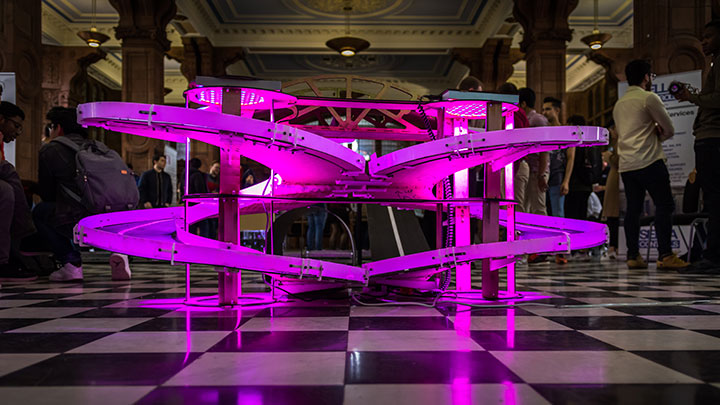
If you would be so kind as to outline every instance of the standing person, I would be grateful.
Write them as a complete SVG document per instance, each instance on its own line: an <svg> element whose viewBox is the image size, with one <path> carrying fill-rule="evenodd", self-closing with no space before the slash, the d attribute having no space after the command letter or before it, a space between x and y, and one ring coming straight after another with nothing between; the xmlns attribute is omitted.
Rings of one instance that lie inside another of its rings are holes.
<svg viewBox="0 0 720 405"><path fill-rule="evenodd" d="M166 156L156 153L153 157L153 167L142 174L138 184L140 198L139 203L142 208L158 208L169 207L172 201L173 193L172 188L172 181L169 174L163 171L166 165Z"/></svg>
<svg viewBox="0 0 720 405"><path fill-rule="evenodd" d="M207 177L205 173L201 171L202 161L198 158L192 158L189 162L189 175L188 194L204 194L208 193L207 182ZM192 225L190 229L192 233L205 237L209 237L209 228L207 220L203 220Z"/></svg>
<svg viewBox="0 0 720 405"><path fill-rule="evenodd" d="M51 249L56 260L63 266L49 276L51 281L71 281L83 279L83 274L81 253L72 241L73 226L89 212L76 198L84 194L76 181L77 169L76 158L77 150L63 143L68 140L79 148L88 141L88 135L84 128L77 123L76 108L52 107L46 115L50 129L49 140L39 151L39 177L37 190L43 201L35 206L32 213L34 222L40 236ZM113 280L128 280L131 275L128 257L122 254L112 253L109 260Z"/></svg>
<svg viewBox="0 0 720 405"><path fill-rule="evenodd" d="M713 60L700 94L691 94L685 87L675 96L678 100L691 102L699 107L693 127L695 139L695 162L697 173L697 180L703 192L703 199L705 207L709 214L707 243L707 247L701 260L693 264L694 271L720 273L720 180L720 124L720 20L714 20L706 24L701 40L703 52Z"/></svg>
<svg viewBox="0 0 720 405"><path fill-rule="evenodd" d="M475 91L479 92L483 90L483 85L481 81L477 78L473 76L468 76L464 78L458 86L458 90L465 91Z"/></svg>
<svg viewBox="0 0 720 405"><path fill-rule="evenodd" d="M602 216L609 227L609 238L608 257L612 260L616 260L617 256L619 225L619 182L620 178L618 170L619 157L617 151L618 137L614 122L612 120L608 125L610 137L608 151L605 153L606 159L610 168L605 187Z"/></svg>
<svg viewBox="0 0 720 405"><path fill-rule="evenodd" d="M575 148L553 150L550 154L549 159L550 173L548 182L549 214L556 217L565 217L564 204L565 206L565 197L568 193L569 187L569 183L574 165ZM560 115L562 103L559 99L552 97L546 97L543 101L543 114L548 120L550 126L560 126ZM556 264L567 264L567 258L562 254L556 254L555 258Z"/></svg>
<svg viewBox="0 0 720 405"><path fill-rule="evenodd" d="M220 161L213 161L211 165L210 170L207 177L207 186L208 192L213 193L220 193ZM219 220L216 216L215 218L208 218L208 237L213 239L217 239L218 228L219 224Z"/></svg>
<svg viewBox="0 0 720 405"><path fill-rule="evenodd" d="M24 270L18 261L12 259L12 251L19 249L19 241L24 237L33 233L34 229L21 181L13 165L5 159L4 150L4 143L12 142L22 133L23 123L25 116L24 112L14 104L3 100L0 104L0 281L33 281L37 276Z"/></svg>
<svg viewBox="0 0 720 405"><path fill-rule="evenodd" d="M306 237L308 250L323 250L323 243L324 229L328 214L325 203L319 203L310 207L310 210L307 216L308 226Z"/></svg>
<svg viewBox="0 0 720 405"><path fill-rule="evenodd" d="M210 168L207 178L207 188L208 192L213 193L218 193L220 186L220 163L217 161L213 161Z"/></svg>
<svg viewBox="0 0 720 405"><path fill-rule="evenodd" d="M524 184L519 184L520 189L516 188L516 198L521 202L524 212L542 215L547 215L545 196L547 189L549 152L541 152L529 155L525 159L527 166L521 164L518 170L518 174L522 182L524 175L523 171L527 169L527 180ZM519 106L526 114L528 121L530 127L540 127L549 125L548 120L534 109L536 98L535 92L529 88L523 88L519 90Z"/></svg>
<svg viewBox="0 0 720 405"><path fill-rule="evenodd" d="M242 178L241 185L241 189L243 189L251 186L255 184L255 177L254 172L252 169L248 169L244 171Z"/></svg>
<svg viewBox="0 0 720 405"><path fill-rule="evenodd" d="M82 192L75 180L76 168L75 151L55 139L65 137L80 147L88 138L88 134L77 122L75 109L60 107L54 107L45 115L50 129L49 140L39 151L38 193L43 201L33 208L33 219L40 235L51 249L55 258L63 266L49 276L51 281L66 281L81 280L83 276L81 253L72 241L72 228L86 213L85 209L71 197L71 193L82 196Z"/></svg>
<svg viewBox="0 0 720 405"><path fill-rule="evenodd" d="M587 220L588 199L592 193L593 181L592 176L587 172L592 169L588 166L591 152L591 147L581 147L576 149L572 152L573 158L572 163L568 165L570 169L570 174L567 183L563 183L565 194L564 212L566 218L582 220ZM568 116L567 125L572 126L584 126L586 122L583 116L578 115ZM590 260L590 256L584 251L576 251L573 256L573 260L582 261L586 261Z"/></svg>
<svg viewBox="0 0 720 405"><path fill-rule="evenodd" d="M629 86L624 96L617 101L613 110L613 116L618 134L619 171L623 181L627 202L627 211L624 224L627 246L627 264L629 269L642 269L648 267L639 253L639 220L643 207L646 191L649 193L656 207L655 220L658 248L657 268L680 269L686 268L688 264L676 256L671 249L672 215L675 206L670 185L669 175L665 162L666 158L662 148L662 142L672 137L674 133L672 122L660 98L650 90L653 76L649 62L642 60L633 60L626 65L625 72Z"/></svg>

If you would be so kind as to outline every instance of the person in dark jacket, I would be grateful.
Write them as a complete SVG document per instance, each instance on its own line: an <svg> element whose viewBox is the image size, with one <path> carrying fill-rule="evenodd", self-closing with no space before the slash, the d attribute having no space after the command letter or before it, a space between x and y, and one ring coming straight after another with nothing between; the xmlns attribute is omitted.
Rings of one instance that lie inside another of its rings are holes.
<svg viewBox="0 0 720 405"><path fill-rule="evenodd" d="M156 153L153 157L153 167L141 175L139 182L139 206L146 208L160 208L169 207L172 202L173 194L173 189L171 177L164 170L166 163L166 156Z"/></svg>
<svg viewBox="0 0 720 405"><path fill-rule="evenodd" d="M189 173L189 194L208 193L207 180L207 175L200 170L202 165L202 161L198 158L192 158L189 163L190 164Z"/></svg>
<svg viewBox="0 0 720 405"><path fill-rule="evenodd" d="M14 260L11 253L18 248L20 239L29 235L34 231L28 205L26 201L21 181L13 165L4 158L4 143L9 143L15 140L22 133L23 123L25 116L24 112L14 104L4 101L0 105L0 281L30 281L38 277L25 271L17 260Z"/></svg>
<svg viewBox="0 0 720 405"><path fill-rule="evenodd" d="M256 182L254 173L252 169L248 169L244 171L242 178L241 185L241 189L243 189L251 186L255 184Z"/></svg>
<svg viewBox="0 0 720 405"><path fill-rule="evenodd" d="M46 116L50 130L50 141L42 146L39 153L39 177L37 191L42 200L33 210L33 220L40 236L51 249L57 261L63 266L49 276L51 281L67 281L83 279L81 253L72 242L72 230L77 221L87 214L82 205L74 200L65 190L69 190L77 195L83 195L75 181L76 170L75 151L67 146L55 141L58 137L64 136L80 146L87 140L88 134L77 122L76 112L75 108L53 107Z"/></svg>
<svg viewBox="0 0 720 405"><path fill-rule="evenodd" d="M188 194L201 194L208 193L207 182L207 176L204 172L200 171L203 162L198 158L192 158L189 162L189 175ZM208 220L204 220L190 226L191 232L204 237L210 237L209 232L209 225Z"/></svg>

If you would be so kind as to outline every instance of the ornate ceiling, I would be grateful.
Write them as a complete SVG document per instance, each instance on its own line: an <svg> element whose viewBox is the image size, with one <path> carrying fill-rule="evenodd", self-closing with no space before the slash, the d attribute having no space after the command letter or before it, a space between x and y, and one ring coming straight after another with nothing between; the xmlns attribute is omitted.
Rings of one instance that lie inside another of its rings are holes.
<svg viewBox="0 0 720 405"><path fill-rule="evenodd" d="M382 78L428 91L434 91L455 86L467 72L467 68L452 60L450 49L458 47L481 47L489 37L513 37L513 46L518 46L522 35L519 25L507 19L512 16L512 0L355 0L349 17L351 34L369 40L371 48L349 61L325 47L325 41L346 34L345 0L177 0L179 12L188 19L172 21L167 32L173 46L181 46L181 35L206 36L215 47L244 47L247 51L246 59L228 68L228 74L243 74L282 80L328 73L349 73ZM92 19L92 0L43 0L43 37L45 43L66 46L83 46L75 32L88 28ZM585 45L578 40L593 29L593 0L581 0L570 17L570 26L576 31L569 45L567 69L568 90L581 89L601 76L602 68L584 58ZM102 47L111 54L107 59L94 65L93 74L110 84L120 85L122 61L119 42L113 37L118 15L107 0L97 0L96 27L113 38ZM614 36L607 47L632 47L632 0L602 0L599 9L600 29ZM180 73L179 64L168 59L166 63L166 87L174 89L165 101L178 102L186 82ZM521 84L524 80L524 61L515 66L516 70L512 80Z"/></svg>

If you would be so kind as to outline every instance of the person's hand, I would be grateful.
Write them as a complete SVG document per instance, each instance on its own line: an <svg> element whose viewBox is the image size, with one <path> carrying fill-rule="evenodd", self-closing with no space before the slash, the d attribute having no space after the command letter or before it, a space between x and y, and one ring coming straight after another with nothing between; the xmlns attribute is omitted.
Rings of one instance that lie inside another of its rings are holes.
<svg viewBox="0 0 720 405"><path fill-rule="evenodd" d="M563 182L561 185L560 194L563 195L563 196L568 194L569 192L569 185L567 182Z"/></svg>
<svg viewBox="0 0 720 405"><path fill-rule="evenodd" d="M664 135L664 131L662 127L661 126L656 124L656 127L655 127L657 134L658 137L662 139Z"/></svg>
<svg viewBox="0 0 720 405"><path fill-rule="evenodd" d="M595 184L593 187L593 192L600 192L605 190L605 186L599 185L600 184Z"/></svg>
<svg viewBox="0 0 720 405"><path fill-rule="evenodd" d="M143 206L145 207L143 208L148 208L146 209L152 208L152 204L149 202L145 202Z"/></svg>
<svg viewBox="0 0 720 405"><path fill-rule="evenodd" d="M687 88L683 86L680 91L673 95L679 101L688 101L690 100L690 96L691 94Z"/></svg>
<svg viewBox="0 0 720 405"><path fill-rule="evenodd" d="M538 177L538 187L539 191L544 192L546 191L548 187L547 184L547 179L545 178L546 177L541 175L539 176Z"/></svg>
<svg viewBox="0 0 720 405"><path fill-rule="evenodd" d="M166 207L170 207L170 204L169 203L165 203L164 206Z"/></svg>
<svg viewBox="0 0 720 405"><path fill-rule="evenodd" d="M688 181L692 184L694 184L696 180L697 172L698 171L694 168L690 173L688 177Z"/></svg>

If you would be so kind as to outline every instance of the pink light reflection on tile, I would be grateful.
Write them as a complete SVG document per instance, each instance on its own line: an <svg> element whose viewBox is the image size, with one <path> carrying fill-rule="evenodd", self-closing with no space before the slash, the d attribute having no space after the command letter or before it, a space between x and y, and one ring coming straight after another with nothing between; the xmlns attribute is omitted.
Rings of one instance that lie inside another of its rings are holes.
<svg viewBox="0 0 720 405"><path fill-rule="evenodd" d="M452 404L455 405L472 405L472 388L468 377L457 377L452 380L451 388Z"/></svg>
<svg viewBox="0 0 720 405"><path fill-rule="evenodd" d="M189 356L192 351L192 346L191 313L189 310L185 315L186 325L186 354L183 361L183 364L186 364L189 358Z"/></svg>
<svg viewBox="0 0 720 405"><path fill-rule="evenodd" d="M505 405L518 405L517 387L511 382L506 380L501 383L504 387L503 397Z"/></svg>
<svg viewBox="0 0 720 405"><path fill-rule="evenodd" d="M468 339L470 335L471 319L471 311L464 311L462 312L456 312L454 323L454 328L458 336L468 337ZM459 305L457 309L459 311L464 310ZM470 351L468 349L464 351Z"/></svg>
<svg viewBox="0 0 720 405"><path fill-rule="evenodd" d="M258 392L243 392L238 394L237 403L239 405L260 405L264 404L262 393Z"/></svg>
<svg viewBox="0 0 720 405"><path fill-rule="evenodd" d="M469 208L465 206L458 206L453 208L455 215L455 227L454 231L455 242L455 246L465 246L471 244L470 220ZM454 198L465 198L469 197L469 169L464 169L453 174L454 182ZM464 291L472 289L471 280L471 267L469 263L464 263L456 266L455 271L457 288ZM452 122L454 136L464 135L468 133L468 120L464 119L453 119Z"/></svg>
<svg viewBox="0 0 720 405"><path fill-rule="evenodd" d="M515 348L515 309L508 309L506 312L506 340L508 348Z"/></svg>

